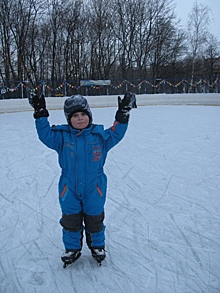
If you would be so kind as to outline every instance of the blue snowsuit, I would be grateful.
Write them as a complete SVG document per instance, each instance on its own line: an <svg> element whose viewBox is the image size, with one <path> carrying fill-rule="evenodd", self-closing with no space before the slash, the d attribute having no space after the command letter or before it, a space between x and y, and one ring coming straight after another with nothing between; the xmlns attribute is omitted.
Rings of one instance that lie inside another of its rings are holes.
<svg viewBox="0 0 220 293"><path fill-rule="evenodd" d="M86 234L86 241L89 248L104 248L105 242L104 208L106 197L107 183L107 179L103 169L108 151L118 143L123 137L127 129L128 124L123 124L116 121L111 128L104 130L103 125L97 125L93 124L89 127L82 130L75 129L68 125L50 126L46 116L35 120L38 135L40 140L48 147L54 150L58 153L59 164L62 170L59 182L59 200L62 212L62 216L60 223L63 228L63 241L66 251L74 251L81 250L82 246L83 230L84 229L83 222L84 222Z"/></svg>

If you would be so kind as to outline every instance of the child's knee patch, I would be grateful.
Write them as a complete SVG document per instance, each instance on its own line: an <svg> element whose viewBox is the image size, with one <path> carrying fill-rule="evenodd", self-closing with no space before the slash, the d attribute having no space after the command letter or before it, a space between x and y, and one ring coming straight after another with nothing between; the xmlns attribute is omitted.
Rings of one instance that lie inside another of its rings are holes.
<svg viewBox="0 0 220 293"><path fill-rule="evenodd" d="M82 212L77 213L79 214L74 214L66 215L68 214L63 214L61 219L60 222L61 225L65 230L70 231L76 232L80 230L82 227Z"/></svg>
<svg viewBox="0 0 220 293"><path fill-rule="evenodd" d="M104 212L103 212L99 215L92 216L90 215L84 214L84 218L85 226L86 230L90 233L97 233L102 231L103 227L104 216Z"/></svg>

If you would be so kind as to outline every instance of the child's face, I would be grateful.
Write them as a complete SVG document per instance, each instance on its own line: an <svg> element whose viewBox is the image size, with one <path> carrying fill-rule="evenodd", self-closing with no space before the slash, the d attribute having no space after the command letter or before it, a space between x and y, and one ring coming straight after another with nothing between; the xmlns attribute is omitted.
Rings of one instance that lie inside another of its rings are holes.
<svg viewBox="0 0 220 293"><path fill-rule="evenodd" d="M89 118L87 114L83 112L78 112L74 113L70 120L73 127L73 128L81 130L82 129L86 128L89 124Z"/></svg>

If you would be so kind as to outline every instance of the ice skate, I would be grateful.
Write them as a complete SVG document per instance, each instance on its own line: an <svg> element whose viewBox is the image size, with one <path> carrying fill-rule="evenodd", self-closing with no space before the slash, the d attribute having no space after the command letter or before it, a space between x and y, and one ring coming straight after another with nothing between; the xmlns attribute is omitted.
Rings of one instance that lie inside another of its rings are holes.
<svg viewBox="0 0 220 293"><path fill-rule="evenodd" d="M81 256L81 252L79 251L71 251L63 253L63 256L62 254L61 259L64 263L63 268L69 267L71 265Z"/></svg>
<svg viewBox="0 0 220 293"><path fill-rule="evenodd" d="M91 249L91 252L93 257L97 262L99 266L101 266L101 262L105 259L106 255L105 250L104 248L98 248L94 249Z"/></svg>

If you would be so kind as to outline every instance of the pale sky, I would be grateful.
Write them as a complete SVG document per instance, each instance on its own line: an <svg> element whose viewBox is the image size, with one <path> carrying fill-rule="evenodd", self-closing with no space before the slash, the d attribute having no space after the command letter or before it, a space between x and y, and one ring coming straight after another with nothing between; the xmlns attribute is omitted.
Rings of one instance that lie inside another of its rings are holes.
<svg viewBox="0 0 220 293"><path fill-rule="evenodd" d="M210 15L210 20L212 20L210 24L210 31L220 42L220 0L197 0L197 3L200 4L207 6L211 9ZM173 0L176 5L175 13L176 13L177 18L181 19L181 23L184 27L187 24L188 16L191 12L195 1L193 0Z"/></svg>

